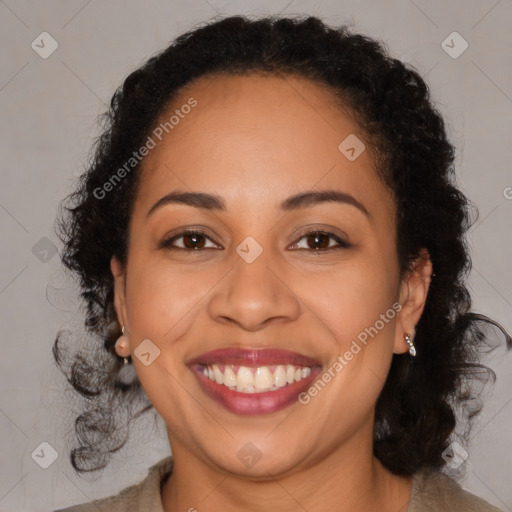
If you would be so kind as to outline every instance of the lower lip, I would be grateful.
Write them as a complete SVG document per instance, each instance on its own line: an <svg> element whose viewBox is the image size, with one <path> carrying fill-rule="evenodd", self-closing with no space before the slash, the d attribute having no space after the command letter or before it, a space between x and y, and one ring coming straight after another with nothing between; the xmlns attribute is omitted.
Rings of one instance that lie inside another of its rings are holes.
<svg viewBox="0 0 512 512"><path fill-rule="evenodd" d="M269 414L282 409L298 401L298 395L307 389L316 377L321 372L321 367L312 368L309 376L291 384L288 384L274 391L270 391L251 393L244 393L233 390L224 385L219 384L211 380L203 374L204 367L200 365L193 365L192 369L202 388L210 397L218 402L231 412L241 415L248 415Z"/></svg>

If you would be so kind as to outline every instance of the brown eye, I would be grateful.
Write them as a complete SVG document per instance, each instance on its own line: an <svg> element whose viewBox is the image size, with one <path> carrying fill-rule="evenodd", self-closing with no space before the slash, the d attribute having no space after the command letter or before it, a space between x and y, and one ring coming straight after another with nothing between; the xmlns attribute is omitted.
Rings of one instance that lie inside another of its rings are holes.
<svg viewBox="0 0 512 512"><path fill-rule="evenodd" d="M183 235L184 246L189 249L196 249L204 247L205 243L205 239L203 235L199 234L186 234L188 235Z"/></svg>
<svg viewBox="0 0 512 512"><path fill-rule="evenodd" d="M160 245L160 247L172 250L192 250L192 251L211 248L213 247L206 247L206 243L211 240L206 234L201 231L194 231L188 230L163 241ZM176 241L181 239L183 240L181 246L176 245ZM219 247L214 244L213 249Z"/></svg>
<svg viewBox="0 0 512 512"><path fill-rule="evenodd" d="M332 233L324 231L320 231L311 231L306 233L299 239L299 243L297 244L297 248L302 249L308 249L314 251L327 251L333 249L349 248L351 245ZM300 241L305 240L305 246L300 247ZM330 243L334 241L334 245Z"/></svg>
<svg viewBox="0 0 512 512"><path fill-rule="evenodd" d="M313 234L309 234L307 237L308 244L310 248L317 249L324 249L329 247L329 242L330 238L328 235L321 233L317 233Z"/></svg>

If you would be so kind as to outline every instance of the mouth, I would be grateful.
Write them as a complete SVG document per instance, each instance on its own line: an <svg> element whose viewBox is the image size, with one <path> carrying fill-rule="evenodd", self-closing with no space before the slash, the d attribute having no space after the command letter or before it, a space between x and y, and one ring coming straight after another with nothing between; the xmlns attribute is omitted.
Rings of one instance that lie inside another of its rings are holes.
<svg viewBox="0 0 512 512"><path fill-rule="evenodd" d="M296 402L298 395L308 387L321 370L321 364L312 358L290 351L275 349L248 350L244 349L220 349L200 355L187 363L206 394L232 412L243 415L268 414L284 408Z"/></svg>

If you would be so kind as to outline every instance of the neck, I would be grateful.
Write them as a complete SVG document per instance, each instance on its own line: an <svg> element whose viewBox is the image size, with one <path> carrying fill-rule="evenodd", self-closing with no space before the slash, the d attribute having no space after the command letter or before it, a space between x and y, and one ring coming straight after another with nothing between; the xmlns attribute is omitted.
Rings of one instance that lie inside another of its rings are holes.
<svg viewBox="0 0 512 512"><path fill-rule="evenodd" d="M270 509L285 512L295 512L299 510L314 512L333 510L340 512L372 511L379 512L406 512L410 498L412 478L393 476L370 452L365 454L351 452L343 447L314 463L300 464L300 469L285 475L274 476L270 475L265 479L251 480L206 464L178 443L172 442L174 466L172 476L162 485L162 503L165 512L173 512L181 510L206 512L219 510L232 511L262 512Z"/></svg>

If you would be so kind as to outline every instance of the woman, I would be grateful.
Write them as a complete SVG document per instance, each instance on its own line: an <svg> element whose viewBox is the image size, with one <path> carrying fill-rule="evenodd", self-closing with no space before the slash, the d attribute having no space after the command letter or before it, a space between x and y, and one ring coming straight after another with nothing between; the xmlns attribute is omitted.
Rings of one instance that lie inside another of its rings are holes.
<svg viewBox="0 0 512 512"><path fill-rule="evenodd" d="M465 459L461 438L476 410L467 389L472 380L493 373L476 361L485 325L494 321L470 311L471 300L464 281L471 264L464 237L469 225L469 201L453 184L454 149L447 139L442 118L431 103L427 86L415 70L390 57L377 41L342 28L330 28L315 17L249 19L238 16L215 21L184 35L129 76L113 97L107 123L91 163L60 222L64 264L79 275L88 314L86 324L101 352L76 358L67 374L74 387L92 403L75 422L80 446L71 453L72 464L78 472L101 469L126 440L131 420L153 406L165 422L172 454L153 466L144 481L108 498L64 511L258 511L265 510L350 511L499 510L463 489L440 471L454 453L453 468ZM61 332L53 349L58 364L66 366Z"/></svg>

